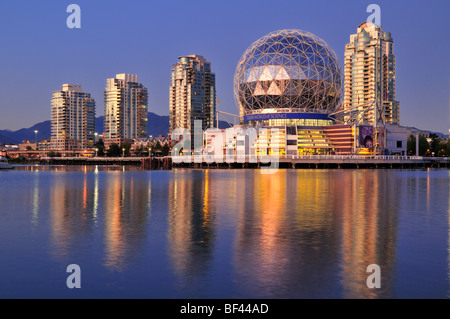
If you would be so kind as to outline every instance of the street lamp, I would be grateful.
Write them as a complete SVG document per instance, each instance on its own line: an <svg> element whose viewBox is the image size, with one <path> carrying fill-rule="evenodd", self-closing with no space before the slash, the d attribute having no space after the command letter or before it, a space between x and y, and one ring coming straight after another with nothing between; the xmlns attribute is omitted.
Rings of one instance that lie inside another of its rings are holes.
<svg viewBox="0 0 450 319"><path fill-rule="evenodd" d="M97 147L95 150L95 157L97 157L98 149Z"/></svg>
<svg viewBox="0 0 450 319"><path fill-rule="evenodd" d="M124 156L125 153L125 148L122 148L123 154L123 158L125 155Z"/></svg>
<svg viewBox="0 0 450 319"><path fill-rule="evenodd" d="M36 147L36 151L38 149L37 144L38 144L37 137L38 130L36 130L34 131L35 135L35 139Z"/></svg>

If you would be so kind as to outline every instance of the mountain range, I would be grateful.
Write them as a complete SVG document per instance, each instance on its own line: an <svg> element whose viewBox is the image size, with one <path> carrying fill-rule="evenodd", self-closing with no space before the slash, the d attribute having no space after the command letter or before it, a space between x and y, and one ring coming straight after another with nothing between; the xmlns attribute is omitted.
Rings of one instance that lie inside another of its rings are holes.
<svg viewBox="0 0 450 319"><path fill-rule="evenodd" d="M37 140L49 139L51 135L51 121L47 120L36 124L28 128L25 128L14 131L8 130L0 130L0 144L18 144L25 140L34 141L36 137L35 132L37 130ZM156 136L163 135L167 136L169 129L169 116L162 116L148 111L148 135ZM97 133L102 134L104 126L104 115L96 118L95 124ZM228 123L224 121L219 121L219 128L225 128L229 127Z"/></svg>

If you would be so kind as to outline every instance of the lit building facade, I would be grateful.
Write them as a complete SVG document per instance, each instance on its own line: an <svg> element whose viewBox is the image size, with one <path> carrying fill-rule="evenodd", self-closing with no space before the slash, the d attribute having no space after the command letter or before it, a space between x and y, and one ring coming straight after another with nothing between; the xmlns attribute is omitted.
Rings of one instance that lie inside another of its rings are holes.
<svg viewBox="0 0 450 319"><path fill-rule="evenodd" d="M216 111L216 95L215 74L211 72L211 63L206 60L203 56L197 55L189 55L180 57L178 63L174 64L171 71L170 100L169 110L170 126L170 135L176 128L184 128L192 132L194 131L194 120L202 120L202 130L215 127Z"/></svg>
<svg viewBox="0 0 450 319"><path fill-rule="evenodd" d="M234 81L234 90L236 103L239 107L241 124L255 124L260 123L270 126L277 125L304 126L329 125L333 123L328 115L334 111L339 103L341 95L342 80L339 61L335 53L323 40L308 32L288 29L272 32L253 43L243 54L237 66Z"/></svg>
<svg viewBox="0 0 450 319"><path fill-rule="evenodd" d="M257 157L268 156L278 156L283 157L313 155L344 155L351 154L355 147L355 128L349 125L311 126L259 126L237 125L230 130L236 130L231 133L224 130L209 130L204 133L204 149L205 155L218 155L215 143L223 146L220 150L222 156L238 157L241 155Z"/></svg>
<svg viewBox="0 0 450 319"><path fill-rule="evenodd" d="M268 34L255 42L245 51L238 64L234 79L235 100L240 112L240 120L246 135L252 128L257 132L251 134L257 138L250 140L249 155L262 156L283 156L343 154L350 154L354 149L355 129L349 125L335 125L335 119L330 115L340 107L342 83L341 66L335 53L324 41L313 34L300 30L280 30ZM240 137L225 141L226 154L238 153Z"/></svg>
<svg viewBox="0 0 450 319"><path fill-rule="evenodd" d="M95 129L95 102L89 93L83 92L81 85L63 84L62 90L53 92L51 104L51 141L52 149L56 150L73 151L94 147Z"/></svg>
<svg viewBox="0 0 450 319"><path fill-rule="evenodd" d="M360 113L374 102L378 105L383 105L385 112L384 116L386 123L400 125L400 104L396 99L396 58L394 54L394 42L392 38L391 33L383 32L382 28L370 22L365 22L358 27L357 33L350 36L350 43L346 44L345 53L344 73L345 77L344 108L346 109L357 108ZM364 114L363 121L368 124L375 126L375 107Z"/></svg>
<svg viewBox="0 0 450 319"><path fill-rule="evenodd" d="M147 138L148 104L148 91L142 84L138 82L138 76L129 74L117 74L115 78L108 78L104 95L105 112L104 129L104 142L106 147L113 143L120 145L127 141L130 142L134 139L143 138Z"/></svg>

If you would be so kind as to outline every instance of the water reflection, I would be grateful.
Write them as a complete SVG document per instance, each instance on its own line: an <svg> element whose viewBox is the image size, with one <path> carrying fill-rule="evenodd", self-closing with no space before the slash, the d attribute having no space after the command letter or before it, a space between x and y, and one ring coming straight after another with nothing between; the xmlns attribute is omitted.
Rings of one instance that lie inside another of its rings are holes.
<svg viewBox="0 0 450 319"><path fill-rule="evenodd" d="M100 180L98 168L78 167L75 171L82 171L83 175L75 174L68 179L66 174L56 174L52 180L50 199L50 206L52 237L54 248L53 254L60 259L69 260L64 256L68 256L74 247L78 250L89 247L95 239L95 232L100 217L102 221L104 242L104 266L111 270L122 271L131 263L136 262L143 245L146 234L146 224L149 217L151 201L150 196L151 180L146 178L135 179L131 176L124 174L122 168L109 170Z"/></svg>
<svg viewBox="0 0 450 319"><path fill-rule="evenodd" d="M39 216L39 178L38 171L36 171L34 175L33 188L32 212L32 216L31 221L32 227L34 230L38 226Z"/></svg>
<svg viewBox="0 0 450 319"><path fill-rule="evenodd" d="M176 171L169 185L169 194L168 198L169 206L169 212L168 216L169 222L168 236L169 242L169 252L174 272L178 277L181 285L185 289L193 284L190 280L197 280L202 279L209 269L214 249L215 233L216 224L215 219L216 210L213 202L210 201L211 191L215 189L214 180L210 180L210 175L208 171Z"/></svg>
<svg viewBox="0 0 450 319"><path fill-rule="evenodd" d="M240 172L231 178L239 187L220 187L221 173L214 171L179 172L171 181L169 188L169 203L171 207L169 214L169 225L170 254L173 267L177 275L192 285L190 281L204 279L209 269L215 243L217 230L215 200L210 200L211 193L220 192L223 214L234 214L236 231L232 258L235 271L233 281L238 287L243 296L272 297L309 297L340 296L347 298L376 298L392 296L392 279L394 268L398 201L393 190L402 185L382 173L354 171L350 173L337 171L331 172L291 171L285 170L273 175L265 175L249 171ZM369 275L366 271L369 264L379 264L382 270L383 280L382 289L372 290L367 287L366 280Z"/></svg>
<svg viewBox="0 0 450 319"><path fill-rule="evenodd" d="M91 185L87 183L88 176L85 174L79 175L79 174L71 176L70 182L65 174L56 174L52 180L50 195L50 206L51 228L52 240L54 247L54 255L61 259L67 260L66 256L70 253L73 247L82 248L90 243L91 235L91 231L95 223L92 209L93 205L93 197L94 191Z"/></svg>
<svg viewBox="0 0 450 319"><path fill-rule="evenodd" d="M372 298L381 297L385 298L392 297L392 280L394 269L397 226L398 204L401 199L396 197L395 190L402 186L398 184L399 180L393 178L389 175L375 172L365 172L355 171L350 175L343 175L339 182L347 187L341 187L338 211L342 211L341 238L341 249L343 260L341 284L344 288L343 298ZM380 266L382 277L382 289L367 289L366 280L369 275L366 271L367 265L376 264Z"/></svg>
<svg viewBox="0 0 450 319"><path fill-rule="evenodd" d="M107 175L106 180L107 187L105 191L105 196L104 201L105 207L104 211L105 261L105 267L120 271L125 269L129 263L134 262L143 248L146 233L147 219L149 216L149 207L148 188L151 187L150 180L134 179L120 172L116 172Z"/></svg>
<svg viewBox="0 0 450 319"><path fill-rule="evenodd" d="M342 288L345 298L368 298L388 296L391 290L388 279L391 275L395 242L395 207L380 206L376 198L381 190L386 187L386 182L381 184L376 172L366 178L356 172L352 174L336 172L281 171L274 177L254 174L252 179L242 180L245 189L254 189L253 197L249 195L239 221L235 253L235 263L238 275L236 279L249 294L280 297L286 296L309 297L318 297L331 296ZM366 285L366 267L371 264L379 264L383 270L383 278L387 279L381 290L369 290Z"/></svg>
<svg viewBox="0 0 450 319"><path fill-rule="evenodd" d="M259 170L182 170L147 172L121 167L28 167L12 172L19 182L10 189L4 186L0 199L5 208L1 216L0 233L8 231L6 224L14 217L15 227L24 219L37 237L45 233L44 247L50 238L51 259L67 265L76 261L97 263L98 271L119 276L118 272L154 291L162 288L168 297L319 298L386 298L404 296L423 296L422 288L437 297L450 296L450 229L449 173L438 171L344 170L280 170L274 175L260 174ZM381 268L382 289L368 289L366 266L377 263ZM144 297L147 291L134 285L134 289ZM40 257L48 252L48 246L40 250ZM27 217L21 219L20 211ZM5 178L0 184L7 185Z"/></svg>

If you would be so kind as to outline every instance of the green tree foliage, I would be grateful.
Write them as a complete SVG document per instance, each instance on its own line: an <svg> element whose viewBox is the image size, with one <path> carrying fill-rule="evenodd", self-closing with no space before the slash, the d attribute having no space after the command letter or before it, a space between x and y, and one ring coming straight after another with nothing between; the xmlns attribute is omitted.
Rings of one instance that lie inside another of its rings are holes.
<svg viewBox="0 0 450 319"><path fill-rule="evenodd" d="M111 143L108 150L108 156L111 157L118 157L122 155L122 150L118 144L114 143Z"/></svg>
<svg viewBox="0 0 450 319"><path fill-rule="evenodd" d="M101 140L97 142L94 147L97 149L98 149L97 156L104 156L105 154L105 149L103 140Z"/></svg>
<svg viewBox="0 0 450 319"><path fill-rule="evenodd" d="M124 154L125 156L129 156L131 155L130 151L131 147L131 144L127 142L126 142L122 144L121 148L122 152L124 148L125 149Z"/></svg>
<svg viewBox="0 0 450 319"><path fill-rule="evenodd" d="M164 156L168 156L170 152L170 148L167 142L162 148L162 155Z"/></svg>
<svg viewBox="0 0 450 319"><path fill-rule="evenodd" d="M431 155L430 150L429 152L430 146L427 140L423 135L419 135L419 156L426 156ZM416 154L416 138L413 134L408 137L407 146L407 154L413 156L417 155Z"/></svg>

